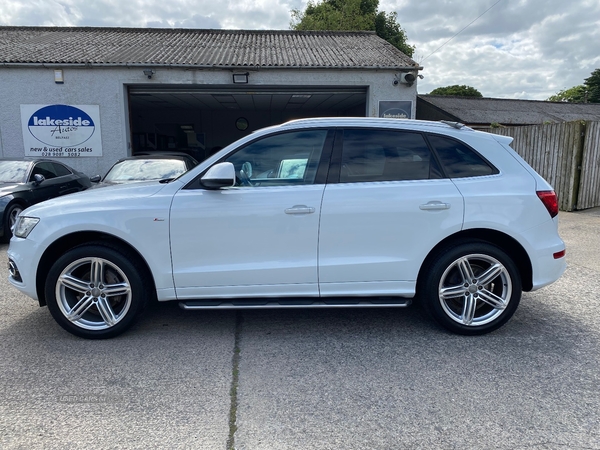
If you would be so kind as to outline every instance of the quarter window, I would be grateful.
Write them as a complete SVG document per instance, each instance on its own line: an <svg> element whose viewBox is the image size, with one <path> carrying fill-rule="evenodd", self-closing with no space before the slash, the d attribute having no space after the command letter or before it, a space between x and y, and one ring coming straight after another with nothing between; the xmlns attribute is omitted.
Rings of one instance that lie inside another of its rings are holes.
<svg viewBox="0 0 600 450"><path fill-rule="evenodd" d="M386 181L419 180L442 177L437 164L422 135L418 133L384 130L365 130L344 130L340 179L341 183L352 182Z"/></svg>
<svg viewBox="0 0 600 450"><path fill-rule="evenodd" d="M224 160L233 163L237 174L236 186L275 186L305 184L310 184L314 183L326 136L328 130L306 130L308 131L289 132L266 137L250 144Z"/></svg>
<svg viewBox="0 0 600 450"><path fill-rule="evenodd" d="M72 172L63 165L58 163L52 163L55 172L58 177L70 175Z"/></svg>
<svg viewBox="0 0 600 450"><path fill-rule="evenodd" d="M450 138L434 135L428 135L428 140L437 153L445 171L446 175L450 178L458 178L479 176L483 176L498 173L496 169L489 164L478 154L466 145L459 141Z"/></svg>

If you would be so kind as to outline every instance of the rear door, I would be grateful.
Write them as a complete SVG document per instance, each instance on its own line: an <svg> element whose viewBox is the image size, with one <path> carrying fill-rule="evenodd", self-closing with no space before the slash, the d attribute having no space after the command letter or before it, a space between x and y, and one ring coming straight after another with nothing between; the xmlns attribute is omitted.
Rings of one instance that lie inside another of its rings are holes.
<svg viewBox="0 0 600 450"><path fill-rule="evenodd" d="M359 295L374 294L389 295L396 294L409 296L413 294L419 269L428 252L443 238L461 229L463 218L463 198L452 181L442 176L438 163L421 133L384 129L349 129L337 132L334 160L323 198L319 242L319 284L321 295Z"/></svg>

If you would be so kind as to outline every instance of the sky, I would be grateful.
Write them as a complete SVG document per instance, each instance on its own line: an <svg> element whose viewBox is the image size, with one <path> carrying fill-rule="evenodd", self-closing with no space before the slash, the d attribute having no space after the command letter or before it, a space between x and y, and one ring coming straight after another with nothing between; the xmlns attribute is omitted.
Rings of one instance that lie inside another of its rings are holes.
<svg viewBox="0 0 600 450"><path fill-rule="evenodd" d="M581 84L595 69L600 68L600 0L379 0L379 11L396 12L398 22L407 34L408 43L417 47L412 58L423 67L423 79L418 81L418 94L426 94L439 86L466 85L474 87L486 97L543 100L560 91ZM208 29L264 29L283 30L290 29L291 9L305 10L306 0L0 0L0 26L75 26L201 28Z"/></svg>

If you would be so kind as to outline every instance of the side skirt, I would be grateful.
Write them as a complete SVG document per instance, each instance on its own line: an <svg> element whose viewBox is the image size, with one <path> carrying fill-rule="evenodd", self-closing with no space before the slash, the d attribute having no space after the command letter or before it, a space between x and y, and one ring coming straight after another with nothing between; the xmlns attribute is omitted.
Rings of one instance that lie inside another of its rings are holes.
<svg viewBox="0 0 600 450"><path fill-rule="evenodd" d="M375 297L371 299L359 298L341 298L325 300L301 299L285 299L275 300L271 299L262 301L258 299L240 300L194 300L178 302L181 308L187 310L197 310L202 309L206 310L225 309L274 309L297 308L363 308L386 307L407 307L412 303L412 299L396 297Z"/></svg>

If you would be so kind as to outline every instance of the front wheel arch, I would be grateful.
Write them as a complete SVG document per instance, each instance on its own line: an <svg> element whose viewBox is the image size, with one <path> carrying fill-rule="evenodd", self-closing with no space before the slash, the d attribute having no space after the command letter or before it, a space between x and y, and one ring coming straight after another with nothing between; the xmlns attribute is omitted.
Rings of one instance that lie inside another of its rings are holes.
<svg viewBox="0 0 600 450"><path fill-rule="evenodd" d="M3 229L3 234L2 238L4 242L8 242L12 236L12 231L10 227L11 223L11 216L16 207L21 212L28 207L25 203L19 200L12 200L6 207L4 211L4 216L2 225Z"/></svg>
<svg viewBox="0 0 600 450"><path fill-rule="evenodd" d="M146 272L132 253L104 243L95 242L74 247L58 258L51 266L46 278L44 287L47 304L51 314L60 326L72 334L89 339L101 339L115 337L128 329L142 311L152 293Z"/></svg>
<svg viewBox="0 0 600 450"><path fill-rule="evenodd" d="M156 292L154 281L150 268L144 257L133 247L130 244L115 236L99 232L78 232L63 236L55 241L46 249L39 262L36 273L36 289L40 306L46 306L45 285L45 276L54 262L63 254L75 247L86 244L93 245L97 244L109 246L122 252L128 252L136 261L139 268L145 272L145 275L151 284L152 296L154 299Z"/></svg>

